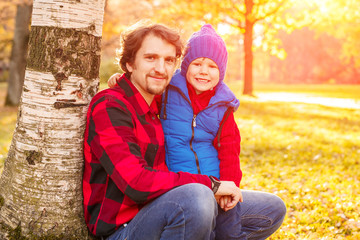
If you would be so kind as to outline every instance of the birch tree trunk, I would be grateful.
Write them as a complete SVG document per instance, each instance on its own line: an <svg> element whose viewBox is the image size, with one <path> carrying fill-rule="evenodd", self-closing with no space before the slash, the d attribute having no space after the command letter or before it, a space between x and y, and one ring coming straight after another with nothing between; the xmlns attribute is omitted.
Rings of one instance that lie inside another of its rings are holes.
<svg viewBox="0 0 360 240"><path fill-rule="evenodd" d="M100 47L105 0L34 0L27 66L22 96L20 102L16 127L0 181L0 239L20 239L24 236L33 239L87 239L88 233L83 218L82 196L83 140L83 132L85 127L87 106L90 100L98 90L99 81Z"/></svg>

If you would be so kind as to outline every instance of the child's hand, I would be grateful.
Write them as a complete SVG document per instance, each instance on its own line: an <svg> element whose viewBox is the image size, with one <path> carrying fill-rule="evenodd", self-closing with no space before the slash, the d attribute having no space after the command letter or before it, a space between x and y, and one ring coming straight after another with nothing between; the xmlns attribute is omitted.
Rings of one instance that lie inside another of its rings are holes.
<svg viewBox="0 0 360 240"><path fill-rule="evenodd" d="M109 87L111 88L116 86L117 81L121 76L121 74L120 73L116 73L114 74L109 78L108 83L107 81Z"/></svg>

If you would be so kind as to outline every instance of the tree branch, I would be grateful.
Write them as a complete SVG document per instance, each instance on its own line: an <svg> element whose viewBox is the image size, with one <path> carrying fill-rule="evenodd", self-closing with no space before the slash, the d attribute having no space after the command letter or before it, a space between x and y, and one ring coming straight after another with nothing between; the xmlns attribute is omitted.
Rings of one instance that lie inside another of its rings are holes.
<svg viewBox="0 0 360 240"><path fill-rule="evenodd" d="M265 18L275 14L275 13L279 11L279 9L289 0L284 0L280 2L279 3L272 11L270 11L263 16L261 17L256 18L254 21L254 23L261 20L264 20Z"/></svg>

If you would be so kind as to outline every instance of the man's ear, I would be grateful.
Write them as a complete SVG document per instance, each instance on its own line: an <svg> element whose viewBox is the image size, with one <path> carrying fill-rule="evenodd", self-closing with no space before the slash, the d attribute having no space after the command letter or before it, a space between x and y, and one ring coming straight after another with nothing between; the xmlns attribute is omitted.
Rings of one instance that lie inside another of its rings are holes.
<svg viewBox="0 0 360 240"><path fill-rule="evenodd" d="M126 63L126 67L129 72L131 73L133 71L133 67L129 64L131 63Z"/></svg>

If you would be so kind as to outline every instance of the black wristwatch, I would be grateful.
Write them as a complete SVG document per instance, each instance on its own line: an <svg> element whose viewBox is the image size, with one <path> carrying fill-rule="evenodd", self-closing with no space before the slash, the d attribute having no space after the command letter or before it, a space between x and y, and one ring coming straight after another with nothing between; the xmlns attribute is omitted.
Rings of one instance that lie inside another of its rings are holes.
<svg viewBox="0 0 360 240"><path fill-rule="evenodd" d="M217 192L220 186L221 182L214 177L213 176L209 176L210 179L212 183L212 189L214 194Z"/></svg>

